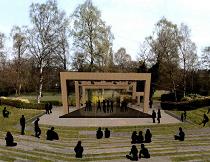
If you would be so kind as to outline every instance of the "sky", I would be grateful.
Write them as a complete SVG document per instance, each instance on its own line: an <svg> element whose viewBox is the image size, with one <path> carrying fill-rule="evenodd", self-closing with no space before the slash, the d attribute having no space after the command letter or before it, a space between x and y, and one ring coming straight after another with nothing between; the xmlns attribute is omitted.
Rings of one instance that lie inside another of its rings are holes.
<svg viewBox="0 0 210 162"><path fill-rule="evenodd" d="M113 48L114 52L115 52L122 47L126 48L127 53L131 55L134 61L138 52L140 43L143 42L145 37L152 35L154 28L155 24L163 17L176 24L179 25L182 23L188 25L191 30L191 37L192 41L196 43L197 47L197 51L200 56L203 48L210 45L210 15L209 11L210 1L208 0L138 0L92 0L94 5L101 11L101 15L106 24L111 26L111 30L114 35ZM21 26L30 24L29 13L29 7L32 2L45 2L45 0L0 0L0 32L4 32L8 38L13 25L17 25ZM84 3L85 0L57 0L60 9L63 9L69 16L73 12L78 5ZM9 47L10 43L7 43Z"/></svg>

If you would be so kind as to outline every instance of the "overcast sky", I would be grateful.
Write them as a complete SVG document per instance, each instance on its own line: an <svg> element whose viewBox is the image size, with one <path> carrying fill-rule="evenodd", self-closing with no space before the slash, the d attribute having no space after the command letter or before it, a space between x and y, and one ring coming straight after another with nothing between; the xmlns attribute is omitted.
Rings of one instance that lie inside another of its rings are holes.
<svg viewBox="0 0 210 162"><path fill-rule="evenodd" d="M143 41L145 37L151 35L154 28L155 23L163 17L165 17L169 20L178 25L180 25L182 22L189 26L191 30L191 38L196 44L198 53L200 54L203 48L210 45L210 15L209 11L210 1L206 0L137 0L93 0L93 2L98 8L102 13L102 19L107 23L105 24L110 25L115 38L113 42L114 51L116 52L120 47L125 47L128 53L135 59L138 51L139 44ZM32 2L45 2L45 0L0 0L0 32L4 32L8 36L11 29L13 25L26 25L30 24L29 15L29 7ZM84 3L84 0L58 0L58 4L61 9L65 10L69 16L79 4Z"/></svg>

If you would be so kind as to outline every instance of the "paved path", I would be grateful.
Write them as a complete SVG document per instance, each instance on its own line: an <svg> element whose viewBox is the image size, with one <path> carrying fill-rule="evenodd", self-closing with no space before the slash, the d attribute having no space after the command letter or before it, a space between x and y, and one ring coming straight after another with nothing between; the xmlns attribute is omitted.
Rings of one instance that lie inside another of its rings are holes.
<svg viewBox="0 0 210 162"><path fill-rule="evenodd" d="M63 108L61 107L55 107L53 110L52 114L49 115L47 114L40 117L40 124L57 126L61 126L80 127L99 127L99 126L103 127L122 126L129 126L146 125L150 125L159 124L157 123L152 123L152 119L150 118L59 118L59 116L63 115ZM173 117L167 114L162 110L161 111L162 118L161 119L161 124L178 123L180 123L180 121ZM152 106L155 108L151 109L150 108L148 113L151 114L153 109L157 110L155 109L159 108L159 106L156 102L156 105ZM71 106L70 111L74 111L76 109L72 107Z"/></svg>

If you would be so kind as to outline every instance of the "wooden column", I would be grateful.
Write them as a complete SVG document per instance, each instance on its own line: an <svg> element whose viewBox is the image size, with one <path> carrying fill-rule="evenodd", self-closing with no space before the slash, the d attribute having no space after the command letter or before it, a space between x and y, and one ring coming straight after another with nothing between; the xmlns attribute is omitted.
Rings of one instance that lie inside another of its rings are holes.
<svg viewBox="0 0 210 162"><path fill-rule="evenodd" d="M143 111L144 113L148 113L149 101L150 90L150 86L151 76L150 76L145 80L144 91L144 106Z"/></svg>
<svg viewBox="0 0 210 162"><path fill-rule="evenodd" d="M136 99L136 82L133 83L132 94L132 99Z"/></svg>
<svg viewBox="0 0 210 162"><path fill-rule="evenodd" d="M83 106L84 106L86 102L86 96L85 92L86 90L84 86L82 86L82 94L83 102L82 100Z"/></svg>
<svg viewBox="0 0 210 162"><path fill-rule="evenodd" d="M61 87L62 101L63 106L64 114L68 114L69 112L68 104L67 87L66 78L61 76L60 75L61 83Z"/></svg>
<svg viewBox="0 0 210 162"><path fill-rule="evenodd" d="M76 104L76 108L79 109L80 107L80 101L79 90L79 86L78 81L75 81L75 96Z"/></svg>

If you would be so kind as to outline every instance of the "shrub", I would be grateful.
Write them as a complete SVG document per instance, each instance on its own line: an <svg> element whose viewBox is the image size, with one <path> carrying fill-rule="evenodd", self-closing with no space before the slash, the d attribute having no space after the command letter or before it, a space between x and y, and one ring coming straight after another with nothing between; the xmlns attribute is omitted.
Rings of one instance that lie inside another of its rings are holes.
<svg viewBox="0 0 210 162"><path fill-rule="evenodd" d="M4 97L0 97L0 100L2 101L0 101L2 105L6 105L11 106L18 108L29 109L40 109L40 110L45 108L45 105L43 103L39 104L35 103L30 103L24 102L18 99L14 99L14 98L12 99Z"/></svg>
<svg viewBox="0 0 210 162"><path fill-rule="evenodd" d="M57 100L49 100L47 101L41 101L42 104L50 103L55 106L62 106L62 102L61 102Z"/></svg>
<svg viewBox="0 0 210 162"><path fill-rule="evenodd" d="M210 97L207 97L202 99L198 99L187 101L177 102L173 102L169 101L161 102L161 105L162 109L169 110L177 109L178 110L190 110L195 109L200 107L209 106L210 106Z"/></svg>
<svg viewBox="0 0 210 162"><path fill-rule="evenodd" d="M175 97L174 93L170 93L166 94L162 94L161 97L161 102L170 101L175 101ZM183 98L183 94L179 92L177 92L176 96L177 94L177 101L179 101Z"/></svg>

